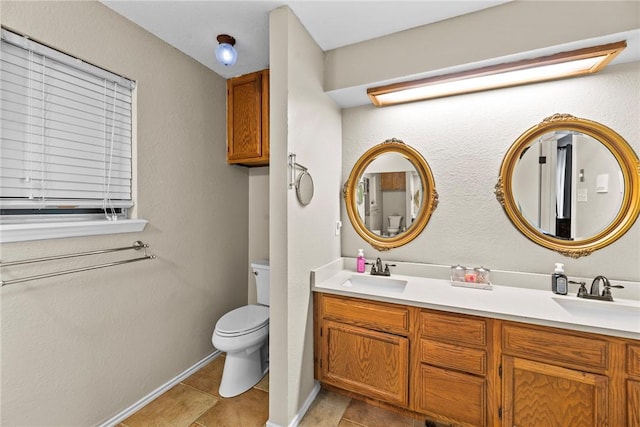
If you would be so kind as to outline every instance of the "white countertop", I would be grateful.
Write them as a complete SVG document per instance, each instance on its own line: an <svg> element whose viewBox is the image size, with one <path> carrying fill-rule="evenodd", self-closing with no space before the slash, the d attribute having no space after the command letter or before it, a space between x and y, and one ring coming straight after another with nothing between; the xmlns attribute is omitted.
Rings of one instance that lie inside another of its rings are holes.
<svg viewBox="0 0 640 427"><path fill-rule="evenodd" d="M579 299L574 295L562 296L554 294L550 291L517 287L492 285L492 289L488 290L452 286L449 280L394 274L389 278L407 281L403 290L386 290L372 285L362 289L357 286L349 287L342 285L352 276L369 276L369 273L360 273L344 268L342 263L335 262L312 271L311 280L312 291L349 296L440 310L515 321L636 339L640 341L640 301L634 300L616 299L612 302Z"/></svg>

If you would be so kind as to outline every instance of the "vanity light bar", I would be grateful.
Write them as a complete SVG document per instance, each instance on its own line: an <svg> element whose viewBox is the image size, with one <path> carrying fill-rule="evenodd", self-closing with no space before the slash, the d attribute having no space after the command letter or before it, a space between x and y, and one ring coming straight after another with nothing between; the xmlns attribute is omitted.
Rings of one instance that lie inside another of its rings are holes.
<svg viewBox="0 0 640 427"><path fill-rule="evenodd" d="M481 68L405 82L397 83L368 89L367 93L374 105L383 106L482 91L513 86L591 74L600 71L620 53L626 46L626 40L608 44L559 53L548 56L489 66Z"/></svg>

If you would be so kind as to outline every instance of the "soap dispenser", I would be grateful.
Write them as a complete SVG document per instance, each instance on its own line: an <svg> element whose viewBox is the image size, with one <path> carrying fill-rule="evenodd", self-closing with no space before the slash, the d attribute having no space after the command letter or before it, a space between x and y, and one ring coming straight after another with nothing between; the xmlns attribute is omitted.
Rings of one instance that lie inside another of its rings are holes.
<svg viewBox="0 0 640 427"><path fill-rule="evenodd" d="M564 272L564 264L560 263L556 263L554 272L552 275L552 292L556 294L567 295L568 291L568 284L567 277Z"/></svg>
<svg viewBox="0 0 640 427"><path fill-rule="evenodd" d="M356 264L357 272L360 273L364 273L365 271L365 261L366 261L364 256L363 249L359 249L358 252Z"/></svg>

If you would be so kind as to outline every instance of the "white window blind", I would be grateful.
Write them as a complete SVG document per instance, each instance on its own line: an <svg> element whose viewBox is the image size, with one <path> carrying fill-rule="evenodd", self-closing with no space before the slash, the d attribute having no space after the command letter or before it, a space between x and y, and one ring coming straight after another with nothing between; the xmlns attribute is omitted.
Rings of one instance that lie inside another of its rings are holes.
<svg viewBox="0 0 640 427"><path fill-rule="evenodd" d="M0 203L4 215L21 210L58 210L75 214L74 210L101 209L108 215L118 208L130 208L133 204L131 191L132 169L132 95L134 82L3 29L2 34L0 77Z"/></svg>

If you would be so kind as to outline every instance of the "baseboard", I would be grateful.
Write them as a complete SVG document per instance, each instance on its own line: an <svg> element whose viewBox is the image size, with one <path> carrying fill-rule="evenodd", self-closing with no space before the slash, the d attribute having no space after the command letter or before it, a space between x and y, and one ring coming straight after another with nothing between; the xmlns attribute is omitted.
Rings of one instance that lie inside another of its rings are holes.
<svg viewBox="0 0 640 427"><path fill-rule="evenodd" d="M316 398L321 389L320 383L316 380L314 386L312 389L304 403L298 412L294 417L287 427L297 427L306 413L313 402ZM274 423L268 420L265 427L283 427L278 424Z"/></svg>
<svg viewBox="0 0 640 427"><path fill-rule="evenodd" d="M129 407L114 416L103 423L98 425L98 427L111 427L116 425L124 420L143 407L180 382L194 373L222 353L217 350L212 353L185 370L138 401Z"/></svg>

